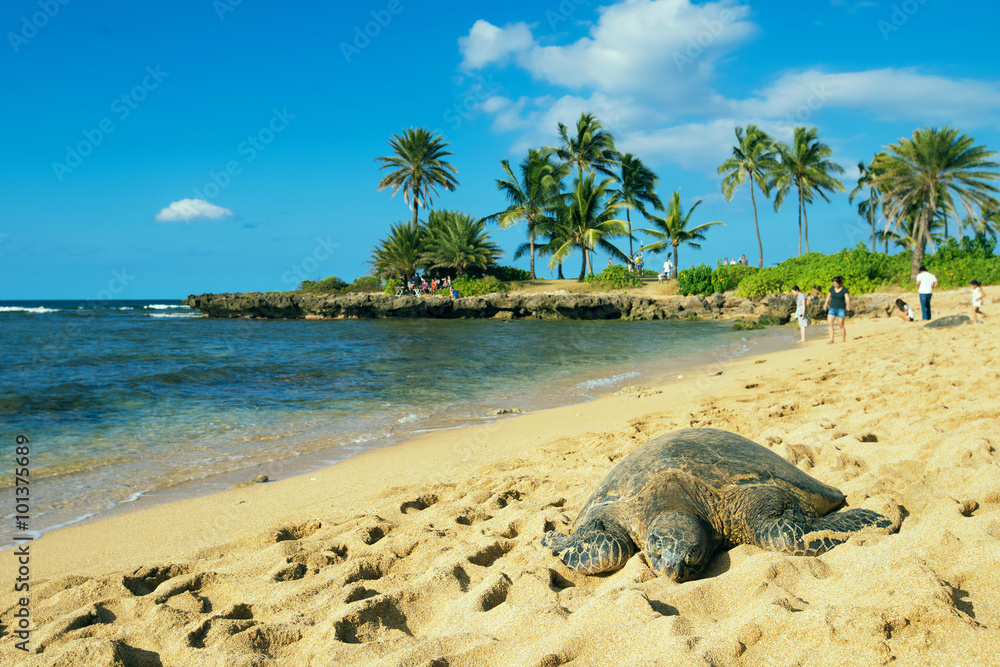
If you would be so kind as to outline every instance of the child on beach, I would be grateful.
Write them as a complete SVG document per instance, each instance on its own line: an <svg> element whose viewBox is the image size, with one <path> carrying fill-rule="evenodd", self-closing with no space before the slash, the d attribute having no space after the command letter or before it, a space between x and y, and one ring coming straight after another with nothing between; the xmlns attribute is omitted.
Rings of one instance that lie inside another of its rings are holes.
<svg viewBox="0 0 1000 667"><path fill-rule="evenodd" d="M981 310L985 295L979 280L972 280L970 284L973 285L972 296L973 318L973 323L982 323L979 319L980 315L985 319L985 315Z"/></svg>
<svg viewBox="0 0 1000 667"><path fill-rule="evenodd" d="M805 294L801 292L798 285L794 285L792 289L793 296L796 298L796 310L795 317L797 318L801 332L800 340L797 342L806 342L806 330L809 323L806 307L806 298Z"/></svg>
<svg viewBox="0 0 1000 667"><path fill-rule="evenodd" d="M898 297L895 301L895 307L894 314L899 317L905 322L913 322L913 310L908 304Z"/></svg>

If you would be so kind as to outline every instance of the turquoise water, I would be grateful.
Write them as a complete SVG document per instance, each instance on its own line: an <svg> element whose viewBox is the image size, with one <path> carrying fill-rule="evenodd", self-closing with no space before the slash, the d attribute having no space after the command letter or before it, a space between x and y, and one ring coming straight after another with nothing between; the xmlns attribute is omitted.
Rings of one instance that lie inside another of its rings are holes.
<svg viewBox="0 0 1000 667"><path fill-rule="evenodd" d="M139 498L161 495L196 480L204 480L203 491L216 490L258 474L304 472L304 468L330 464L362 451L418 432L487 421L496 407L527 411L574 403L689 366L746 352L767 341L792 337L772 332L730 332L728 322L513 321L477 320L276 321L207 319L175 300L103 302L0 302L0 409L5 427L3 437L10 446L19 432L30 438L32 451L32 530L44 530L100 514ZM11 493L8 476L0 493Z"/></svg>

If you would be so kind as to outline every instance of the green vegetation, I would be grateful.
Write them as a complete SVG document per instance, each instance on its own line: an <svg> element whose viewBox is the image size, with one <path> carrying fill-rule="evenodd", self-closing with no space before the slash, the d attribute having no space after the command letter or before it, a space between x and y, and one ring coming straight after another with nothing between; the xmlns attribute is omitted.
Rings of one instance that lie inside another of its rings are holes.
<svg viewBox="0 0 1000 667"><path fill-rule="evenodd" d="M678 275L677 279L678 283L678 291L683 295L708 295L714 293L712 285L712 268L704 263L681 271Z"/></svg>
<svg viewBox="0 0 1000 667"><path fill-rule="evenodd" d="M612 265L607 267L599 274L586 277L585 281L590 284L599 284L611 289L620 289L640 287L643 283L639 277L625 266L619 265Z"/></svg>
<svg viewBox="0 0 1000 667"><path fill-rule="evenodd" d="M462 297L477 296L500 292L506 292L510 289L506 283L492 276L487 276L483 278L472 278L468 277L458 278L452 281L452 286Z"/></svg>
<svg viewBox="0 0 1000 667"><path fill-rule="evenodd" d="M744 320L741 318L736 319L731 328L732 331L744 331L764 329L764 325L755 320Z"/></svg>
<svg viewBox="0 0 1000 667"><path fill-rule="evenodd" d="M367 293L379 292L383 289L380 280L373 276L362 276L357 278L349 284L337 277L333 276L319 281L304 280L300 285L298 291L309 294L341 294L362 292Z"/></svg>
<svg viewBox="0 0 1000 667"><path fill-rule="evenodd" d="M504 282L525 281L533 279L529 272L516 267L506 266L492 266L486 269L486 275L494 277Z"/></svg>
<svg viewBox="0 0 1000 667"><path fill-rule="evenodd" d="M989 283L1000 282L1000 271L993 253L1000 222L995 154L956 129L925 127L874 154L870 163L858 162L859 177L849 199L871 232L870 250L862 244L828 255L810 252L808 209L816 200L846 189L835 176L844 172L814 127L795 127L790 146L774 139L754 124L736 128L731 157L718 167L723 195L730 201L740 187L748 183L760 256L757 267L697 265L679 272L679 246L698 249L709 228L726 223L716 221L692 225L692 216L702 201L696 201L685 212L678 190L665 202L655 193L659 178L634 154L618 152L613 136L592 113L582 113L573 127L558 123L555 145L530 149L516 168L502 159L496 185L507 201L507 208L481 218L455 211L430 209L432 195L457 189L456 169L444 159L452 154L442 136L420 127L390 138L391 155L376 158L388 172L377 187L400 192L413 213L412 223L397 222L373 250L371 261L378 279L406 281L418 272L469 279L461 292L478 294L504 289L503 283L536 279L535 256L548 258L549 269L563 278L563 263L580 251L580 280L614 289L630 289L642 285L635 270L633 250L671 253L681 295L732 291L744 297L787 291L793 285L826 287L834 275L844 276L846 286L856 295L885 287L909 288L921 262L936 275L942 288L964 284L973 277ZM756 198L758 192L772 200L776 212L793 193L797 201L799 256L765 269ZM524 221L525 239L513 257L530 256L530 271L497 266L500 249L489 237L487 224L507 228ZM598 249L625 264L594 275L593 252ZM344 287L328 281L303 283L303 291L334 292ZM631 211L646 218L646 228L633 227ZM902 251L889 256L890 242ZM386 282L386 290L394 293L397 283ZM657 272L645 269L643 278L654 277ZM627 254L619 247L628 238ZM949 235L950 223L958 235Z"/></svg>

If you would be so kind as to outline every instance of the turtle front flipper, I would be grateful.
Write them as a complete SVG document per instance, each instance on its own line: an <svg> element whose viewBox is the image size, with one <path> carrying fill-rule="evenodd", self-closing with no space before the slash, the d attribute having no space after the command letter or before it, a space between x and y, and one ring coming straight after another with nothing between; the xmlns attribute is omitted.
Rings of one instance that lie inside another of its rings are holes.
<svg viewBox="0 0 1000 667"><path fill-rule="evenodd" d="M635 547L626 530L611 521L595 518L578 526L571 536L564 536L554 531L548 532L541 541L542 545L551 549L567 567L585 574L592 574L619 569L624 566L635 551Z"/></svg>
<svg viewBox="0 0 1000 667"><path fill-rule="evenodd" d="M855 533L869 526L881 528L891 528L892 522L888 518L876 512L865 509L852 509L817 518L807 518L798 508L789 508L778 518L760 522L753 532L757 546L794 555L813 556L821 554L835 546L845 542Z"/></svg>

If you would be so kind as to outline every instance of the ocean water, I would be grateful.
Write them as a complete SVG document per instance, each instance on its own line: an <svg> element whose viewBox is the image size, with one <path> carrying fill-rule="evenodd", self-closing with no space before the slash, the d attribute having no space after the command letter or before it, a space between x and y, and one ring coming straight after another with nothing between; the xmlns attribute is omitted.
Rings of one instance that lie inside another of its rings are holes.
<svg viewBox="0 0 1000 667"><path fill-rule="evenodd" d="M333 464L366 449L397 441L414 433L490 421L496 408L532 410L587 401L594 396L679 373L695 364L723 364L735 355L791 343L792 335L781 331L731 332L729 322L512 321L480 320L271 321L207 319L175 300L100 302L66 301L0 302L0 410L4 451L12 453L18 433L31 439L31 530L44 531L130 506L136 500L170 496L180 488L208 493L263 473L278 478ZM1 514L11 521L14 494L10 474L0 475L0 496L9 495Z"/></svg>

